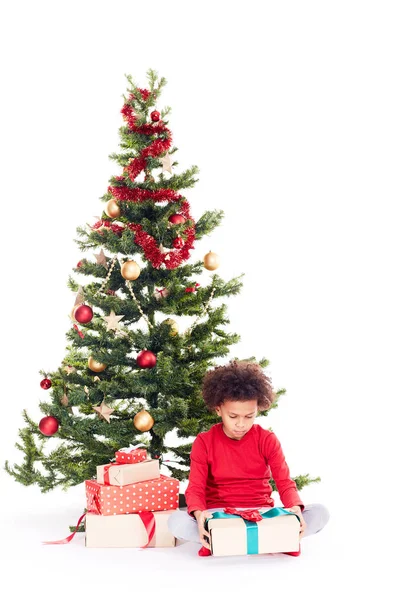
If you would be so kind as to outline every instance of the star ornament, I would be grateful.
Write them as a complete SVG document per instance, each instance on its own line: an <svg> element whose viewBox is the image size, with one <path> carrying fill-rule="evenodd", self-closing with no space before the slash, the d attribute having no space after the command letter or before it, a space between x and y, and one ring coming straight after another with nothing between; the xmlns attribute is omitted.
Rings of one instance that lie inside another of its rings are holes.
<svg viewBox="0 0 400 600"><path fill-rule="evenodd" d="M67 374L68 375L75 372L76 370L76 368L72 366L68 365L67 364L64 368L64 370Z"/></svg>
<svg viewBox="0 0 400 600"><path fill-rule="evenodd" d="M105 320L107 324L107 331L114 330L119 330L121 326L119 322L125 315L116 315L113 309L111 312L109 316L101 317Z"/></svg>
<svg viewBox="0 0 400 600"><path fill-rule="evenodd" d="M61 401L60 401L63 406L66 407L69 405L69 400L67 394L64 393L63 397L62 397Z"/></svg>
<svg viewBox="0 0 400 600"><path fill-rule="evenodd" d="M82 286L79 286L75 301L75 306L83 303L84 301L84 294Z"/></svg>
<svg viewBox="0 0 400 600"><path fill-rule="evenodd" d="M172 174L172 163L171 158L168 152L167 152L165 156L160 159L162 164L162 169L163 171L167 171Z"/></svg>
<svg viewBox="0 0 400 600"><path fill-rule="evenodd" d="M98 412L100 417L104 418L109 424L110 422L110 416L114 411L115 410L111 408L106 405L103 400L100 406L94 407L93 408L94 411Z"/></svg>
<svg viewBox="0 0 400 600"><path fill-rule="evenodd" d="M115 331L115 335L116 337L125 338L129 336L129 334L127 332L120 329Z"/></svg>
<svg viewBox="0 0 400 600"><path fill-rule="evenodd" d="M99 254L94 254L95 258L96 258L97 264L101 265L107 268L107 261L103 251L103 249L102 248Z"/></svg>

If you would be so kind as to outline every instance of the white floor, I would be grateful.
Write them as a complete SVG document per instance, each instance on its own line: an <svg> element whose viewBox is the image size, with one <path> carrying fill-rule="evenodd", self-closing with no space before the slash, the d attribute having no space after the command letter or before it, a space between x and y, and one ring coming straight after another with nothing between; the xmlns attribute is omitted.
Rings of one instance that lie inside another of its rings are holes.
<svg viewBox="0 0 400 600"><path fill-rule="evenodd" d="M383 548L375 551L361 538L357 541L357 527L352 532L348 527L352 518L357 525L357 518L350 515L347 523L330 505L331 519L327 527L317 535L303 539L301 557L277 555L217 558L213 557L201 558L197 555L198 546L191 543L180 543L173 549L85 549L83 533L77 534L70 544L49 546L41 545L41 541L62 539L70 533L68 527L76 522L84 506L84 486L78 486L65 492L59 491L42 494L36 488L24 488L2 473L0 479L2 494L1 524L3 556L1 564L3 589L9 585L17 596L68 598L115 598L117 594L121 597L144 598L213 598L222 595L230 598L247 596L268 598L271 593L276 593L275 598L350 598L352 594L379 592L381 597L386 587L391 587L384 596L385 600L398 597L396 589L390 586L389 563L395 557ZM318 502L325 491L315 486L302 494L306 502L311 502L313 494ZM383 568L387 561L387 572Z"/></svg>

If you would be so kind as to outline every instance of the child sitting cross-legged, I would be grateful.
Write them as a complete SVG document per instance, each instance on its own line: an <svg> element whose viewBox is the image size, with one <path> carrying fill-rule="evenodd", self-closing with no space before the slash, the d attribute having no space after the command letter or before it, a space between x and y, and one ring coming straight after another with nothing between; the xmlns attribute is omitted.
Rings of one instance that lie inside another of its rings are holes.
<svg viewBox="0 0 400 600"><path fill-rule="evenodd" d="M212 513L226 508L247 509L264 509L273 507L271 476L275 482L283 507L299 516L300 522L300 538L317 533L325 526L329 518L328 510L321 504L304 505L289 471L279 440L274 433L254 423L259 410L266 410L271 406L274 396L270 379L264 374L260 366L253 363L236 361L209 371L204 378L202 391L204 401L210 411L215 411L221 418L221 422L214 425L206 432L200 433L193 442L190 458L189 482L185 494L187 509L179 510L172 514L168 522L169 529L177 539L197 542L202 545L199 554L203 556L210 554L209 534L205 528L205 520L211 517ZM287 554L298 555L300 552Z"/></svg>

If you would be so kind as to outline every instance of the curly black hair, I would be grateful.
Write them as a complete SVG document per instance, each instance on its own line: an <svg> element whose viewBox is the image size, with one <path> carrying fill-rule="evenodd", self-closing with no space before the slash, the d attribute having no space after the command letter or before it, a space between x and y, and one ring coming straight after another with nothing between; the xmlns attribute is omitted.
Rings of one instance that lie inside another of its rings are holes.
<svg viewBox="0 0 400 600"><path fill-rule="evenodd" d="M243 401L257 399L258 410L267 410L273 402L275 398L270 379L264 374L261 367L257 364L244 361L232 361L224 366L220 366L206 373L203 382L202 393L205 404L210 411L223 404L225 400Z"/></svg>

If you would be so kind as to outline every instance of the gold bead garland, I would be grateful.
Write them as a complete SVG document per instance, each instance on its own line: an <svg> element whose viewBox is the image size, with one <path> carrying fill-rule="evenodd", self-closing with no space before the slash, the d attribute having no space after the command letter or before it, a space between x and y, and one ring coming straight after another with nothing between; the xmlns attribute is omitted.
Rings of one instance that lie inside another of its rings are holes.
<svg viewBox="0 0 400 600"><path fill-rule="evenodd" d="M142 317L144 318L148 325L150 329L154 327L153 326L150 322L146 315L145 315L139 302L136 297L132 288L132 286L131 281L126 281L126 286L127 286L132 297L137 306Z"/></svg>
<svg viewBox="0 0 400 600"><path fill-rule="evenodd" d="M99 293L103 292L110 278L114 267L117 260L118 260L117 255L115 255L110 266L106 277L103 283L99 289L98 292Z"/></svg>
<svg viewBox="0 0 400 600"><path fill-rule="evenodd" d="M125 280L125 283L128 288L131 295L138 308L141 315L147 323L150 329L153 327L147 317L144 313L140 304L135 295L131 286L131 281ZM123 263L118 259L117 255L115 255L110 266L105 280L99 289L97 293L103 292L111 276L113 270L117 260L122 268Z"/></svg>
<svg viewBox="0 0 400 600"><path fill-rule="evenodd" d="M132 286L132 282L129 280L125 280L125 283L133 299L136 304L141 315L148 324L149 329L153 329L153 326L143 311L141 306L133 291ZM217 287L213 286L210 296L207 302L202 311L195 320L191 326L187 329L185 333L189 334L191 331L197 324L207 311L215 293L216 288ZM122 268L123 263L119 262L117 255L115 255L112 261L110 266L106 277L103 283L99 289L97 293L103 292L111 276L113 270L117 261L118 261Z"/></svg>
<svg viewBox="0 0 400 600"><path fill-rule="evenodd" d="M194 328L199 321L204 315L207 311L212 300L215 292L216 287L214 285L213 287L210 296L203 310L198 316L195 320L193 324L186 330L186 333L190 333L193 328Z"/></svg>

